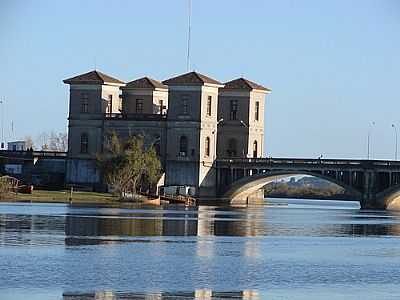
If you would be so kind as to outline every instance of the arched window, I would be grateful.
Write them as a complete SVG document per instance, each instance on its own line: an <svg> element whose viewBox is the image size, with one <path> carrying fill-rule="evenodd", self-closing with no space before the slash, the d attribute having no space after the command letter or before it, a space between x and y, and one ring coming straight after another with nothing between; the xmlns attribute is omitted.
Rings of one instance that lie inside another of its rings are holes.
<svg viewBox="0 0 400 300"><path fill-rule="evenodd" d="M153 145L155 151L158 157L159 156L161 155L161 150L160 139L158 139Z"/></svg>
<svg viewBox="0 0 400 300"><path fill-rule="evenodd" d="M179 146L179 156L187 156L188 150L188 140L186 136L182 136L180 137Z"/></svg>
<svg viewBox="0 0 400 300"><path fill-rule="evenodd" d="M209 157L210 155L210 137L206 137L205 142L205 156Z"/></svg>
<svg viewBox="0 0 400 300"><path fill-rule="evenodd" d="M233 157L237 156L237 143L236 139L232 138L230 140L229 138L228 144L228 148L227 153L229 157Z"/></svg>
<svg viewBox="0 0 400 300"><path fill-rule="evenodd" d="M82 153L88 153L88 134L86 133L82 133L81 136L80 144L81 152Z"/></svg>
<svg viewBox="0 0 400 300"><path fill-rule="evenodd" d="M254 141L253 146L253 156L255 159L258 155L258 145L257 141Z"/></svg>

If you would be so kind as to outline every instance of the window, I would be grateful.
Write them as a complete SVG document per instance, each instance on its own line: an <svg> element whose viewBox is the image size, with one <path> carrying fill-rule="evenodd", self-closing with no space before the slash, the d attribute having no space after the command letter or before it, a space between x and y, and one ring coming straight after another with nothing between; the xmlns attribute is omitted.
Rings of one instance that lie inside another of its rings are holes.
<svg viewBox="0 0 400 300"><path fill-rule="evenodd" d="M258 146L257 141L254 141L253 146L253 156L255 159L258 155Z"/></svg>
<svg viewBox="0 0 400 300"><path fill-rule="evenodd" d="M80 147L81 145L81 153L88 153L88 135L87 133L83 133L82 135L81 133L81 142Z"/></svg>
<svg viewBox="0 0 400 300"><path fill-rule="evenodd" d="M231 100L230 103L230 120L236 120L237 118L238 102L237 100Z"/></svg>
<svg viewBox="0 0 400 300"><path fill-rule="evenodd" d="M189 113L189 105L188 101L189 102L187 97L183 97L185 98L182 98L182 113L185 114L185 115Z"/></svg>
<svg viewBox="0 0 400 300"><path fill-rule="evenodd" d="M118 109L121 113L123 110L123 99L121 95L119 97Z"/></svg>
<svg viewBox="0 0 400 300"><path fill-rule="evenodd" d="M205 142L205 156L209 157L210 155L210 137L206 137Z"/></svg>
<svg viewBox="0 0 400 300"><path fill-rule="evenodd" d="M255 120L258 121L259 119L259 101L256 101L255 104Z"/></svg>
<svg viewBox="0 0 400 300"><path fill-rule="evenodd" d="M233 157L237 156L237 143L236 139L233 138L228 141L228 148L227 153L229 157Z"/></svg>
<svg viewBox="0 0 400 300"><path fill-rule="evenodd" d="M212 96L208 96L207 103L207 116L211 116L212 112Z"/></svg>
<svg viewBox="0 0 400 300"><path fill-rule="evenodd" d="M88 94L86 93L82 93L81 96L81 113L88 113Z"/></svg>
<svg viewBox="0 0 400 300"><path fill-rule="evenodd" d="M106 110L106 113L111 114L112 112L112 95L109 95L108 98Z"/></svg>
<svg viewBox="0 0 400 300"><path fill-rule="evenodd" d="M187 156L188 148L188 140L186 136L182 136L180 137L179 146L179 156Z"/></svg>
<svg viewBox="0 0 400 300"><path fill-rule="evenodd" d="M162 116L164 113L164 109L163 100L159 100L159 104L160 110L159 111Z"/></svg>
<svg viewBox="0 0 400 300"><path fill-rule="evenodd" d="M143 100L141 99L136 99L136 107L135 109L136 113L143 113Z"/></svg>

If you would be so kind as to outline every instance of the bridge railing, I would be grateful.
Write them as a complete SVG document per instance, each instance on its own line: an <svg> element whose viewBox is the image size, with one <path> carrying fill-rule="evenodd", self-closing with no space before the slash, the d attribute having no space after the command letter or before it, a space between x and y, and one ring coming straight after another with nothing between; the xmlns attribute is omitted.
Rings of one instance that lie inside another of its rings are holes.
<svg viewBox="0 0 400 300"><path fill-rule="evenodd" d="M270 157L272 158L218 158L217 162L221 163L238 164L252 164L275 165L294 165L292 166L303 165L301 166L307 165L311 166L316 165L352 166L359 167L400 167L400 161L386 160L363 160L341 159L314 159L292 158L276 158Z"/></svg>
<svg viewBox="0 0 400 300"><path fill-rule="evenodd" d="M12 158L30 158L34 157L49 158L66 158L67 156L67 152L49 151L27 151L7 150L0 150L0 155L1 157Z"/></svg>

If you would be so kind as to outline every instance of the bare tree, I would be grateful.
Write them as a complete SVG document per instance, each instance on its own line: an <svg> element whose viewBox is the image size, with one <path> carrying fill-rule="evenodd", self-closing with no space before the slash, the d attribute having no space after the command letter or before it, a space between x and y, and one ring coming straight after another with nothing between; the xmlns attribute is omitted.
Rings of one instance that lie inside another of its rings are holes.
<svg viewBox="0 0 400 300"><path fill-rule="evenodd" d="M68 143L67 133L59 133L58 134L53 131L52 131L49 136L48 143L48 150L52 151L65 152L67 151Z"/></svg>
<svg viewBox="0 0 400 300"><path fill-rule="evenodd" d="M48 133L44 132L41 132L37 137L36 141L36 145L41 145L37 148L43 151L49 150L48 149L48 141L49 137Z"/></svg>
<svg viewBox="0 0 400 300"><path fill-rule="evenodd" d="M24 140L25 140L25 144L27 149L32 149L30 148L34 149L35 147L32 137L28 135L29 136L26 136Z"/></svg>

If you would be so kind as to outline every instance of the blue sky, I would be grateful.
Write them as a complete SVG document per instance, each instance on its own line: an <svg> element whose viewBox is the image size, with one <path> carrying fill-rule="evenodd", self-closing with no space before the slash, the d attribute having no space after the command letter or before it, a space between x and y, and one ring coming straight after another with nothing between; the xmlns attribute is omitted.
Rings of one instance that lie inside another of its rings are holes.
<svg viewBox="0 0 400 300"><path fill-rule="evenodd" d="M374 121L371 137L372 158L393 159L395 135L391 123L397 124L400 133L400 95L399 91L400 53L400 2L396 0L364 1L286 1L192 0L192 69L223 81L243 76L271 88L273 92L266 99L265 146L267 156L316 157L320 155L333 158L365 158L367 151L367 136L369 124ZM0 0L0 96L4 101L4 130L7 137L11 136L11 121L14 123L14 139L30 135L35 138L43 131L67 131L68 89L61 81L66 78L96 68L110 75L126 81L145 75L161 80L186 71L187 0L107 1L38 1Z"/></svg>

